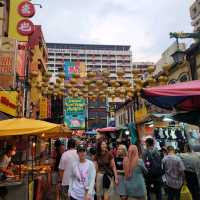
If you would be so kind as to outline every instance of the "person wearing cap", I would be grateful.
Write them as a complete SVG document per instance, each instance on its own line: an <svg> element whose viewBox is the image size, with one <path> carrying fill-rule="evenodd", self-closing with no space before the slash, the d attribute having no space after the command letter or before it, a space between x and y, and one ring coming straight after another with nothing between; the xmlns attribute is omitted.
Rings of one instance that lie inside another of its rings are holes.
<svg viewBox="0 0 200 200"><path fill-rule="evenodd" d="M95 182L96 172L95 166L93 162L87 159L86 158L86 150L87 150L86 146L82 144L83 145L78 145L77 149L77 153L79 157L79 161L73 165L72 175L70 179L69 190L69 192L70 200L93 200L95 192L94 189Z"/></svg>

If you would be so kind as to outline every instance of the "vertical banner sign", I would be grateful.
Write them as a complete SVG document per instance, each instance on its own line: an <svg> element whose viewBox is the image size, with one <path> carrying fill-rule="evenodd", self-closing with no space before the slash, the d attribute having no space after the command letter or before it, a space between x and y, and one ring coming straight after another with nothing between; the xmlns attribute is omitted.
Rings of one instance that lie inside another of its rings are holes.
<svg viewBox="0 0 200 200"><path fill-rule="evenodd" d="M65 111L64 116L64 121L65 125L69 127L71 129L85 129L85 99L81 98L65 98L65 102L64 106Z"/></svg>
<svg viewBox="0 0 200 200"><path fill-rule="evenodd" d="M85 63L81 62L73 62L65 61L64 64L64 69L66 80L70 80L72 78L77 74L79 74L81 78L82 77L86 77L86 67Z"/></svg>

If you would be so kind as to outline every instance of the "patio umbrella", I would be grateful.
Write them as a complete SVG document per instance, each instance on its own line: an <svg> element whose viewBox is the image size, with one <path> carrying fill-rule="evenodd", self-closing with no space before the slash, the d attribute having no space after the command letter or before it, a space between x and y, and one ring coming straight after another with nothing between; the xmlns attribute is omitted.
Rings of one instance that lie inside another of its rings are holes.
<svg viewBox="0 0 200 200"><path fill-rule="evenodd" d="M30 119L24 118L12 118L14 119L4 120L0 121L0 137L5 136L27 135L40 135L43 133L47 135L52 135L57 134L64 132L64 131L61 125L47 122L39 120Z"/></svg>
<svg viewBox="0 0 200 200"><path fill-rule="evenodd" d="M159 107L170 110L173 110L174 108L178 110L184 110L189 111L196 110L200 110L200 79L195 81L184 82L180 83L167 85L143 89L142 93L142 97L144 98L151 103Z"/></svg>

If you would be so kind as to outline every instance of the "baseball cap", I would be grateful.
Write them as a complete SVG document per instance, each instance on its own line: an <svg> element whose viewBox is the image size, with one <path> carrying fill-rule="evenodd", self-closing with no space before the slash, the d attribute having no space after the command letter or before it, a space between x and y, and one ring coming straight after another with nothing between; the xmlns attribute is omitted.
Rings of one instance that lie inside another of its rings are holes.
<svg viewBox="0 0 200 200"><path fill-rule="evenodd" d="M81 144L77 146L77 152L86 152L86 146L82 144Z"/></svg>

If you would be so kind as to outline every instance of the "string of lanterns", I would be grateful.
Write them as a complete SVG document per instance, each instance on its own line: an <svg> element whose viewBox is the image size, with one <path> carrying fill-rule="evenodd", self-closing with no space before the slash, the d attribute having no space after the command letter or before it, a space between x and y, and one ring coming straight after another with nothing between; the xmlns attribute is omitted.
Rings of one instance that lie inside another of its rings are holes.
<svg viewBox="0 0 200 200"><path fill-rule="evenodd" d="M87 73L87 77L81 78L79 74L74 75L70 80L65 80L65 73L63 72L59 73L55 83L50 83L51 73L47 72L42 76L42 81L37 81L38 76L38 72L33 72L30 77L31 87L36 87L40 91L43 96L55 96L64 97L83 98L88 99L94 101L97 99L103 100L110 97L113 101L115 98L119 98L122 100L126 100L131 99L137 96L140 96L142 88L155 86L157 83L161 85L167 84L168 79L167 77L170 66L165 64L163 67L163 72L160 76L156 78L153 74L155 70L155 66L150 66L142 73L147 73L147 77L144 79L142 78L142 74L140 69L136 68L132 70L133 80L132 82L124 78L125 74L124 70L119 70L116 72L117 76L116 80L111 80L109 71L96 72L94 71Z"/></svg>

